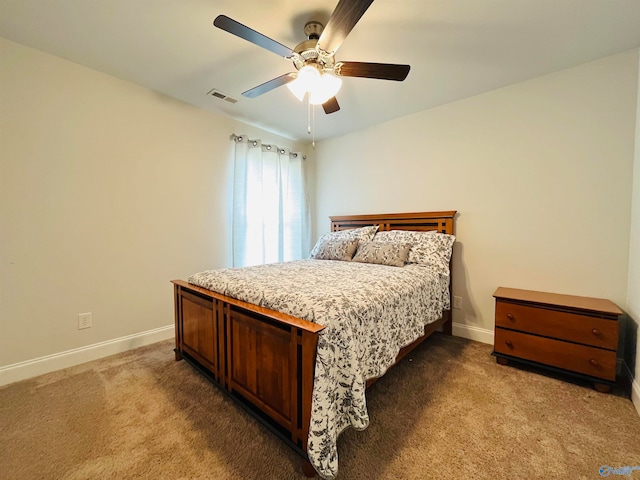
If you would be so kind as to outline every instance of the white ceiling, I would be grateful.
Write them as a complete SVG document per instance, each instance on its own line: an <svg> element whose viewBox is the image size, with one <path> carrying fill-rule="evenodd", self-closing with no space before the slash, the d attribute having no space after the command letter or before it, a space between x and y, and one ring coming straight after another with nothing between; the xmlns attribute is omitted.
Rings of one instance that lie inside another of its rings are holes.
<svg viewBox="0 0 640 480"><path fill-rule="evenodd" d="M345 77L342 89L337 96L342 110L329 116L316 106L315 140L335 136L636 47L640 46L640 0L375 0L337 52L336 60L411 64L411 71L404 82ZM291 48L305 39L302 26L309 20L327 21L338 0L0 0L0 32L1 36L146 87L197 106L297 140L307 140L307 105L297 101L285 86L253 99L241 97L241 92L295 69L289 61L212 26L213 18L222 13ZM234 105L207 95L213 87L238 100Z"/></svg>

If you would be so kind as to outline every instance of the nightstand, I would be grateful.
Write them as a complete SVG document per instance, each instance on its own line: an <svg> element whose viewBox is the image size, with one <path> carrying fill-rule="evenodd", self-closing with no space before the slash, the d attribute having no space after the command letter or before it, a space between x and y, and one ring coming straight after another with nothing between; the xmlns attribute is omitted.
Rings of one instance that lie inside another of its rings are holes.
<svg viewBox="0 0 640 480"><path fill-rule="evenodd" d="M511 361L521 362L557 371L590 381L598 391L607 392L615 382L619 328L618 316L623 312L610 300L499 287L495 292L495 321L494 354L499 364L507 364Z"/></svg>

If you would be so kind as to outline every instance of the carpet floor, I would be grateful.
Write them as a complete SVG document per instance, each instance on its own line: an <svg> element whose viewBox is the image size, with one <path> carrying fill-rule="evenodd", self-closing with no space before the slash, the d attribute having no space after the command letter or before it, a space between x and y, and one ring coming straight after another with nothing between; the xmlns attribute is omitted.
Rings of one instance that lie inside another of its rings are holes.
<svg viewBox="0 0 640 480"><path fill-rule="evenodd" d="M640 417L625 392L616 389L610 394L597 393L587 385L528 369L496 365L491 346L436 333L380 380L366 393L371 425L364 431L347 430L338 440L340 466L339 479L599 479L601 466L617 468L640 466ZM175 362L172 341L166 341L0 388L0 477L6 480L59 479L303 479L300 457L185 362ZM640 471L629 471L630 478L640 478Z"/></svg>

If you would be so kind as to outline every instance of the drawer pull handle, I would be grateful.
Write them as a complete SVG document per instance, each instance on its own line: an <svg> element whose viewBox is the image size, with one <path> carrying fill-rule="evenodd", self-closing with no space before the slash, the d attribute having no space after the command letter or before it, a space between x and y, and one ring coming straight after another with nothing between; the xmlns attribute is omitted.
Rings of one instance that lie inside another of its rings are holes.
<svg viewBox="0 0 640 480"><path fill-rule="evenodd" d="M511 340L506 340L505 343L509 348L513 348L513 344Z"/></svg>
<svg viewBox="0 0 640 480"><path fill-rule="evenodd" d="M507 317L508 319L513 321L514 319L514 318L513 314L509 313L508 312Z"/></svg>
<svg viewBox="0 0 640 480"><path fill-rule="evenodd" d="M590 361L589 361L591 365L595 367L599 365L597 361L594 359L590 359Z"/></svg>
<svg viewBox="0 0 640 480"><path fill-rule="evenodd" d="M595 336L600 336L601 334L601 332L597 329L595 328L592 330L592 334Z"/></svg>

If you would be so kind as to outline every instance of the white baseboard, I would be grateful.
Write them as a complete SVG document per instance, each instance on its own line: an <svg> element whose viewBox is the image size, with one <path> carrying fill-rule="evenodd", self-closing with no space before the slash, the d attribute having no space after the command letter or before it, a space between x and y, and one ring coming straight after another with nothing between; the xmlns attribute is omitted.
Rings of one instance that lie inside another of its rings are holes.
<svg viewBox="0 0 640 480"><path fill-rule="evenodd" d="M453 322L452 327L452 332L454 336L456 336L484 343L493 345L494 341L494 331L458 323Z"/></svg>
<svg viewBox="0 0 640 480"><path fill-rule="evenodd" d="M634 379L632 383L632 389L631 396L632 402L634 405L638 413L639 416L640 414L640 384L638 381L638 379Z"/></svg>
<svg viewBox="0 0 640 480"><path fill-rule="evenodd" d="M16 382L54 371L84 363L111 355L172 338L175 334L175 328L173 324L155 329L126 336L66 351L0 367L0 386Z"/></svg>
<svg viewBox="0 0 640 480"><path fill-rule="evenodd" d="M631 384L631 398L632 402L640 416L640 384L639 380L638 375L634 378L628 365L624 361L623 366L625 373L629 379Z"/></svg>

